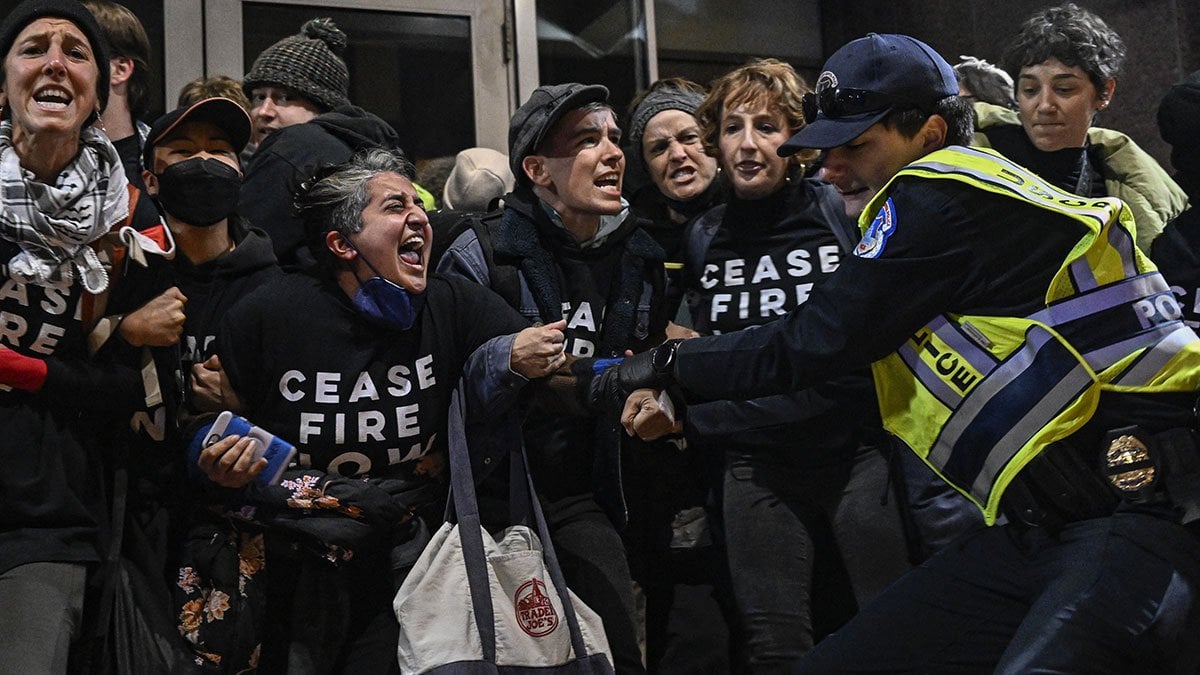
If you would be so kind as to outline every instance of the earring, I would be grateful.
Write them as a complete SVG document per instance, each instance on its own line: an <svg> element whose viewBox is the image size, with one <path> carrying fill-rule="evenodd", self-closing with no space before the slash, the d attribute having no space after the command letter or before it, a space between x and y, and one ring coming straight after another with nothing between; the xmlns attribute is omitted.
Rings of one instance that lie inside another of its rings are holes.
<svg viewBox="0 0 1200 675"><path fill-rule="evenodd" d="M98 103L94 111L95 116L95 120L92 125L106 135L107 135L107 131L104 125L102 118L100 108Z"/></svg>

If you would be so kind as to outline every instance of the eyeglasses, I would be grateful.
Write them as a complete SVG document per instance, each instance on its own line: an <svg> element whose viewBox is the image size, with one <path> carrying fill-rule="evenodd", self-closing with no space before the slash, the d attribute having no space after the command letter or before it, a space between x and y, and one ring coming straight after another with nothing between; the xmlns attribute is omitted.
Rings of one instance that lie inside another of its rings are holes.
<svg viewBox="0 0 1200 675"><path fill-rule="evenodd" d="M803 112L806 123L811 124L817 119L818 112L823 112L826 118L835 118L880 111L902 104L906 104L919 107L900 97L868 90L830 87L804 94L802 101Z"/></svg>

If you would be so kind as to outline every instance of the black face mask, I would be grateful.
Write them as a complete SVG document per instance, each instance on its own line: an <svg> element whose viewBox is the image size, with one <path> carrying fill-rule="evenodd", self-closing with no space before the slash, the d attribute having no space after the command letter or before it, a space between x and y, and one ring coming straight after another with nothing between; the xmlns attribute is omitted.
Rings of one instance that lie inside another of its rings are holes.
<svg viewBox="0 0 1200 675"><path fill-rule="evenodd" d="M187 224L204 227L216 224L233 213L237 206L242 179L240 172L218 159L194 157L169 166L159 174L159 193L156 198L161 207L170 215Z"/></svg>

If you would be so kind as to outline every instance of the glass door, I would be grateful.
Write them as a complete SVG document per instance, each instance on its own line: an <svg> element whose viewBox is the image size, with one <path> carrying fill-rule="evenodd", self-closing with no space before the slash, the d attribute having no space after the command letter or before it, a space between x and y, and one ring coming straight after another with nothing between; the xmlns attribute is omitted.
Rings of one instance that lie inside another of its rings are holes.
<svg viewBox="0 0 1200 675"><path fill-rule="evenodd" d="M165 64L168 90L198 76L225 74L240 80L260 51L283 37L296 34L308 19L328 16L349 38L344 55L350 74L350 101L387 120L400 134L402 148L415 160L451 155L467 147L484 146L506 151L507 121L512 109L509 62L504 43L504 0L182 0L167 3L167 25L178 27L177 35L168 37L167 48L181 55ZM202 70L186 64L203 63Z"/></svg>

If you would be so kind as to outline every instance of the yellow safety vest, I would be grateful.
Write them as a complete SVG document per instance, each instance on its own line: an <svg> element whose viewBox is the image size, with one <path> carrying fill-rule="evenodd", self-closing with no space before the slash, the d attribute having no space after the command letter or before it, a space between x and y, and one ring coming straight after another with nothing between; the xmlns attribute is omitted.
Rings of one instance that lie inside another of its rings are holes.
<svg viewBox="0 0 1200 675"><path fill-rule="evenodd" d="M943 314L918 331L897 351L872 365L885 428L903 440L938 474L981 509L988 524L995 523L1003 491L1022 468L1050 444L1074 433L1094 415L1101 391L1161 393L1195 391L1200 385L1200 338L1181 321L1181 308L1163 278L1134 244L1134 222L1126 205L1117 198L1086 198L1064 192L991 150L954 146L931 153L900 171L896 176L954 180L1069 217L1086 226L1087 232L1071 250L1046 291L1045 308L1027 317ZM859 227L865 231L887 197L890 182L864 211Z"/></svg>

